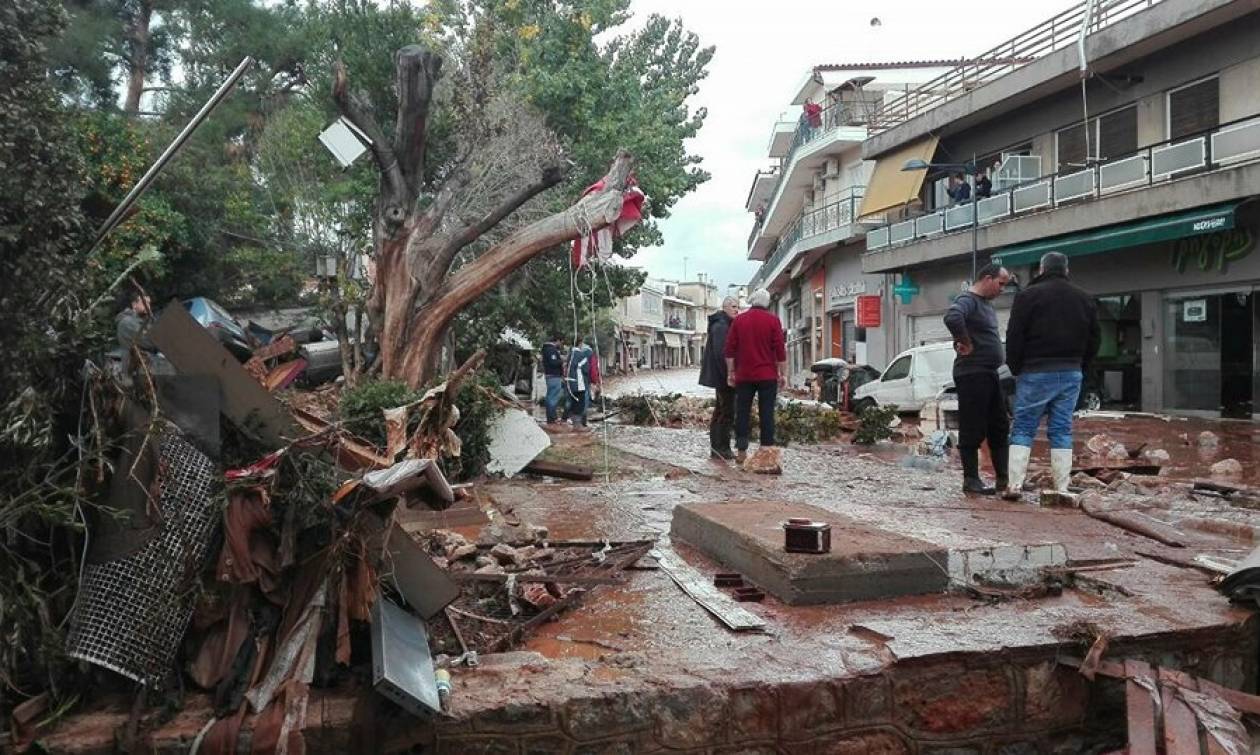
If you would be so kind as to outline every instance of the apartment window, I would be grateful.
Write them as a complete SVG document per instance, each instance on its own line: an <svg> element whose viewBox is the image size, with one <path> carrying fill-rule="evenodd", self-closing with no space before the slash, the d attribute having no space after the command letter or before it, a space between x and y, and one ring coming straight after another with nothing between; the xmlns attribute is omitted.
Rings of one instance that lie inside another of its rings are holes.
<svg viewBox="0 0 1260 755"><path fill-rule="evenodd" d="M1128 106L1088 120L1088 145L1086 138L1086 124L1082 122L1056 132L1057 171L1063 174L1082 169L1091 159L1105 161L1127 156L1137 150L1137 106ZM1091 154L1086 155L1087 147Z"/></svg>
<svg viewBox="0 0 1260 755"><path fill-rule="evenodd" d="M1100 160L1110 160L1126 156L1137 151L1137 107L1131 106L1104 115L1097 119L1097 152Z"/></svg>
<svg viewBox="0 0 1260 755"><path fill-rule="evenodd" d="M1168 139L1175 140L1199 132L1207 130L1219 125L1219 78L1213 77L1169 91L1168 96Z"/></svg>

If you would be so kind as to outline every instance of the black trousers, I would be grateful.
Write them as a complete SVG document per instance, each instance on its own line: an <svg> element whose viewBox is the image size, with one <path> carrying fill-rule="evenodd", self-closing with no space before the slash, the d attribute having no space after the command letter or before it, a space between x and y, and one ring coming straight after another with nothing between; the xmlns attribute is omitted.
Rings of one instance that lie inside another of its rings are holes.
<svg viewBox="0 0 1260 755"><path fill-rule="evenodd" d="M955 377L959 407L959 450L965 477L979 478L979 459L978 450L982 442L987 441L996 477L1003 479L1007 477L1008 442L1010 421L996 371L968 374Z"/></svg>
<svg viewBox="0 0 1260 755"><path fill-rule="evenodd" d="M772 380L737 384L736 389L736 411L735 420L736 448L741 451L745 451L749 443L750 419L753 396L757 396L760 427L760 446L774 446L774 419L778 382Z"/></svg>
<svg viewBox="0 0 1260 755"><path fill-rule="evenodd" d="M730 455L732 428L735 410L735 389L728 386L720 386L715 388L716 394L716 399L710 423L710 436L711 450L726 455Z"/></svg>

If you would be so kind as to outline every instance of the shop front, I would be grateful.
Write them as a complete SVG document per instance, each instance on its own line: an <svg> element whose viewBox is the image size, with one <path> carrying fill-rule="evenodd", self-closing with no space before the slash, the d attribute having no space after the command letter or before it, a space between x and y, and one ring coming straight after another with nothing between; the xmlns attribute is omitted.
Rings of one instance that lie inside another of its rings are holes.
<svg viewBox="0 0 1260 755"><path fill-rule="evenodd" d="M1072 281L1097 297L1102 339L1088 382L1099 390L1105 406L1211 417L1254 418L1260 413L1260 253L1255 249L1259 223L1252 205L1233 204L1162 216L1001 252L995 256L1025 280L1030 280L1041 254L1054 250L1068 254Z"/></svg>
<svg viewBox="0 0 1260 755"><path fill-rule="evenodd" d="M825 309L821 347L817 352L820 357L839 357L853 364L870 364L882 370L888 361L883 310L885 302L882 289L883 276L864 274L861 269L860 248L851 246L834 249L826 258ZM866 309L860 311L859 303Z"/></svg>

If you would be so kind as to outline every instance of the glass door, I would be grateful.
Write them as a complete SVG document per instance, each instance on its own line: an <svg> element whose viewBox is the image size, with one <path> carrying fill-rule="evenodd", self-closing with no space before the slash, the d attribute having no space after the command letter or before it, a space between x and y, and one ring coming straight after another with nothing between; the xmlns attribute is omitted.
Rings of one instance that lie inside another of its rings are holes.
<svg viewBox="0 0 1260 755"><path fill-rule="evenodd" d="M1165 300L1164 404L1170 409L1196 412L1225 417L1251 418L1260 384L1255 367L1257 363L1255 336L1258 331L1255 292L1243 291L1183 295Z"/></svg>

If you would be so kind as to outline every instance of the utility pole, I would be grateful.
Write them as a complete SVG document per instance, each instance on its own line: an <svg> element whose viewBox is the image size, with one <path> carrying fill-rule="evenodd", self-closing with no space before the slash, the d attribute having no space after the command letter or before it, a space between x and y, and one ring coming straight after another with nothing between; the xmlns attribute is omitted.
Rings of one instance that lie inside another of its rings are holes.
<svg viewBox="0 0 1260 755"><path fill-rule="evenodd" d="M683 263L683 273L682 278L684 282L687 280L687 263L688 257L684 256L682 259Z"/></svg>

